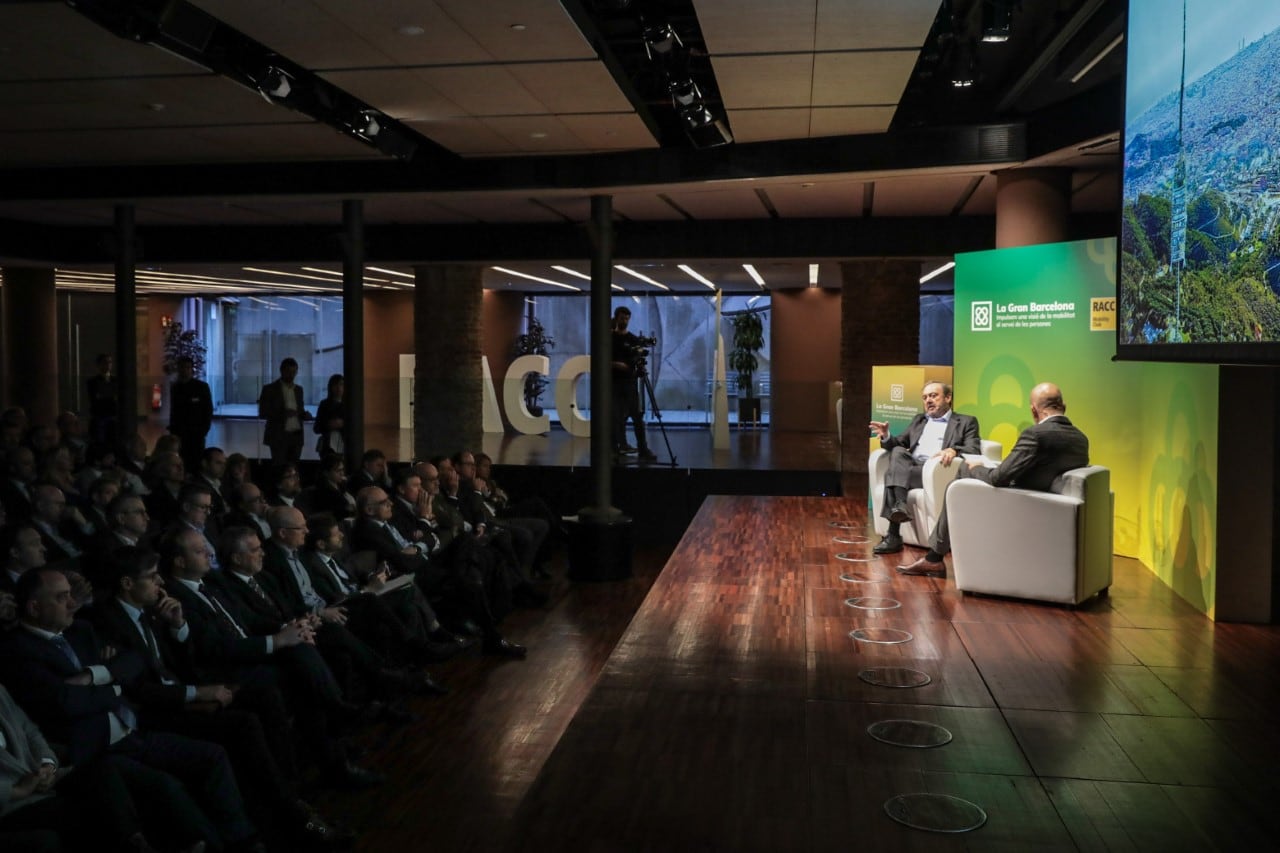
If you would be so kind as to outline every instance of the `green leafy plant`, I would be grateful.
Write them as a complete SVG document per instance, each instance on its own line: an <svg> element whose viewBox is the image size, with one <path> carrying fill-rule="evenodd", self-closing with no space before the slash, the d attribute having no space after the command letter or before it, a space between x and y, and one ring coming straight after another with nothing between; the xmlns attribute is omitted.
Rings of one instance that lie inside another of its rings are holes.
<svg viewBox="0 0 1280 853"><path fill-rule="evenodd" d="M753 377L759 366L757 354L764 346L763 324L760 314L755 311L736 315L731 320L734 334L733 347L729 354L728 361L729 368L737 372L736 381L740 396L750 398L755 396Z"/></svg>
<svg viewBox="0 0 1280 853"><path fill-rule="evenodd" d="M192 359L194 377L203 377L206 360L206 345L199 338L194 330L185 330L179 321L171 321L166 329L163 344L164 357L162 367L165 374L170 375L177 373L177 361L184 356Z"/></svg>
<svg viewBox="0 0 1280 853"><path fill-rule="evenodd" d="M546 356L555 345L554 338L547 334L542 324L536 317L529 316L527 332L518 336L514 349L515 356L534 355ZM535 373L525 375L524 386L524 396L526 407L533 416L537 417L544 413L539 401L549 383L546 377Z"/></svg>

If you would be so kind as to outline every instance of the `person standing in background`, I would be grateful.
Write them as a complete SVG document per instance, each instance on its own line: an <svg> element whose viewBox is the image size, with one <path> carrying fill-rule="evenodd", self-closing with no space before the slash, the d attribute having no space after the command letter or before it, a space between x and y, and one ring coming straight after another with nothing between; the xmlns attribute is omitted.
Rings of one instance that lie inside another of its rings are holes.
<svg viewBox="0 0 1280 853"><path fill-rule="evenodd" d="M168 431L180 439L181 445L180 453L187 471L198 471L205 447L206 437L211 427L213 411L211 391L207 383L194 377L194 361L188 356L182 356L176 362L178 378L171 386L170 419Z"/></svg>
<svg viewBox="0 0 1280 853"><path fill-rule="evenodd" d="M290 356L282 361L280 367L280 377L275 381L264 386L258 401L259 417L265 420L264 442L270 450L272 463L277 464L296 462L300 459L303 442L303 422L311 418L304 408L304 396L302 387L294 382L298 372L298 363Z"/></svg>
<svg viewBox="0 0 1280 853"><path fill-rule="evenodd" d="M316 449L321 458L330 453L345 454L345 425L347 417L346 404L344 400L345 382L343 374L334 374L328 379L327 395L318 408L315 421L314 432L319 435Z"/></svg>

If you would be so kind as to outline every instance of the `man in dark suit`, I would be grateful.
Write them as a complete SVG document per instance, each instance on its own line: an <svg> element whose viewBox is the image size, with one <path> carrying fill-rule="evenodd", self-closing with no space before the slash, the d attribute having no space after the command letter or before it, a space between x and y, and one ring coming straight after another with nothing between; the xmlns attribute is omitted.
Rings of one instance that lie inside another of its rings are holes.
<svg viewBox="0 0 1280 853"><path fill-rule="evenodd" d="M119 548L108 563L106 589L114 595L94 611L94 621L101 637L119 651L134 652L145 664L139 676L122 686L149 730L168 731L218 743L226 749L256 824L284 841L331 844L351 839L328 824L298 797L296 759L292 746L292 734L282 696L274 686L255 684L233 687L223 684L200 684L191 661L190 631L177 598L166 595L156 553L132 547Z"/></svg>
<svg viewBox="0 0 1280 853"><path fill-rule="evenodd" d="M960 454L978 454L981 450L979 428L977 418L952 411L952 386L939 382L929 382L922 390L924 412L915 416L905 433L890 437L887 422L870 422L870 427L880 439L881 447L889 452L889 462L884 481L884 506L882 514L889 522L888 534L872 549L877 555L902 551L903 545L899 526L911 518L906 502L909 490L922 486L923 463L936 455L944 466L950 466Z"/></svg>
<svg viewBox="0 0 1280 853"><path fill-rule="evenodd" d="M488 654L519 659L527 657L527 648L504 639L498 629L498 622L489 603L487 568L475 553L460 552L463 558L447 561L429 559L427 550L409 542L391 522L394 501L380 488L370 485L357 495L358 516L353 533L353 544L356 550L372 550L398 574L413 574L427 596L444 595L446 587L452 584L450 599L462 617L476 623L483 640L483 651Z"/></svg>
<svg viewBox="0 0 1280 853"><path fill-rule="evenodd" d="M152 481L148 483L149 493L145 495L144 500L151 521L156 527L157 531L162 530L172 524L178 517L181 511L180 498L181 491L186 478L186 466L180 454L169 450L156 455L150 462L149 471L153 476Z"/></svg>
<svg viewBox="0 0 1280 853"><path fill-rule="evenodd" d="M1010 453L997 467L985 467L981 461L972 462L960 470L959 478L976 478L996 487L1010 487L1042 491L1048 491L1057 477L1066 471L1089 465L1089 439L1066 418L1066 408L1060 389L1052 383L1040 383L1030 393L1030 409L1034 424L1022 432ZM930 551L923 557L910 564L897 567L901 574L945 577L944 555L951 550L944 494L944 502L930 539Z"/></svg>
<svg viewBox="0 0 1280 853"><path fill-rule="evenodd" d="M78 509L69 507L65 496L61 489L54 485L40 482L32 489L35 499L30 522L39 532L45 547L47 560L51 563L65 563L77 568L79 559L85 550L84 519Z"/></svg>
<svg viewBox="0 0 1280 853"><path fill-rule="evenodd" d="M348 491L354 495L364 488L371 486L376 486L389 492L393 485L388 474L387 460L384 452L376 448L372 448L363 452L360 470L351 476L347 484Z"/></svg>
<svg viewBox="0 0 1280 853"><path fill-rule="evenodd" d="M66 849L100 848L145 851L153 850L144 829L149 830L153 839L166 834L165 824L169 824L169 841L187 847L200 844L199 834L182 821L195 814L194 825L206 823L198 808L177 780L165 773L141 766L126 766L108 753L76 766L63 766L35 723L0 685L0 842L9 843L12 833L46 830L60 836ZM146 827L137 804L142 803L148 816ZM29 849L18 843L16 850Z"/></svg>
<svg viewBox="0 0 1280 853"><path fill-rule="evenodd" d="M16 588L16 584L23 574L33 569L43 567L47 562L45 546L38 530L28 524L14 524L0 529L0 540L3 544L4 567L0 571L0 590L12 593Z"/></svg>
<svg viewBox="0 0 1280 853"><path fill-rule="evenodd" d="M166 591L178 600L191 627L192 651L201 677L240 684L277 683L285 692L304 742L324 770L324 779L355 787L367 787L381 783L380 776L348 762L342 749L328 734L334 726L359 716L359 709L346 704L332 671L316 651L311 619L282 622L279 618L263 617L248 610L223 587L242 569L242 557L223 548L226 569L214 580L209 579L210 569L203 538L193 531L183 531L168 543L161 562L168 575ZM252 536L252 554L260 571L262 545ZM237 530L230 530L224 538L237 538Z"/></svg>
<svg viewBox="0 0 1280 853"><path fill-rule="evenodd" d="M32 514L34 503L33 486L37 477L36 457L31 449L25 446L10 449L6 455L6 476L0 484L0 500L3 504L8 522L13 523L26 520Z"/></svg>
<svg viewBox="0 0 1280 853"><path fill-rule="evenodd" d="M277 464L299 461L304 439L303 423L311 417L304 407L304 396L302 387L294 382L298 372L298 364L294 358L285 358L280 364L280 378L263 387L258 401L259 417L265 420L264 443L270 448L272 463Z"/></svg>
<svg viewBox="0 0 1280 853"><path fill-rule="evenodd" d="M302 547L306 541L307 525L301 510L285 507L272 507L266 515L273 534L266 545L263 563L264 574L272 578L278 605L287 618L310 616L320 621L316 630L317 645L334 666L331 655L347 661L366 686L384 698L391 699L404 690L429 693L444 691L423 673L411 676L391 667L382 650L373 648L349 624L349 613L345 604L331 606L317 591L302 560ZM385 639L372 632L362 635L377 643ZM368 627L364 620L357 620L357 624Z"/></svg>
<svg viewBox="0 0 1280 853"><path fill-rule="evenodd" d="M346 490L347 478L344 458L341 454L329 453L321 457L319 474L315 484L305 490L299 495L297 506L309 515L313 513L330 513L340 520L354 518L356 511L356 504L354 496Z"/></svg>
<svg viewBox="0 0 1280 853"><path fill-rule="evenodd" d="M121 683L137 676L143 663L133 653L121 653L106 661L100 656L98 639L89 623L73 620L76 608L67 578L57 569L43 568L27 572L18 583L16 595L21 625L7 636L0 657L0 676L13 692L16 699L50 737L66 744L68 761L76 765L108 752L126 766L131 762L168 773L180 779L188 790L198 792L208 821L197 813L190 818L210 845L231 844L243 849L257 849L254 829L245 812L243 800L224 750L219 746L171 734L140 729L135 709L121 694Z"/></svg>
<svg viewBox="0 0 1280 853"><path fill-rule="evenodd" d="M211 427L213 412L211 390L207 383L195 377L193 360L186 355L176 360L177 378L171 385L169 432L181 439L181 454L187 470L197 471L205 447L206 437Z"/></svg>

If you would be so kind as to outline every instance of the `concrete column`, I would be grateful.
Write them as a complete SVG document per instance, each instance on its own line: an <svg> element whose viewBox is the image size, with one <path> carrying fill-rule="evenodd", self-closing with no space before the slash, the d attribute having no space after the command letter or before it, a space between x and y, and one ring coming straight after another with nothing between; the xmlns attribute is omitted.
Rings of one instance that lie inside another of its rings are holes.
<svg viewBox="0 0 1280 853"><path fill-rule="evenodd" d="M53 269L6 267L3 272L2 298L4 366L3 388L6 404L24 406L32 424L54 424L58 414L58 347L55 274Z"/></svg>
<svg viewBox="0 0 1280 853"><path fill-rule="evenodd" d="M115 239L115 322L116 345L115 364L117 380L118 405L117 436L122 445L138 430L137 296L135 271L136 253L135 211L133 205L123 204L114 207Z"/></svg>
<svg viewBox="0 0 1280 853"><path fill-rule="evenodd" d="M414 456L421 459L433 454L451 454L462 448L479 449L483 434L483 394L481 356L482 267L478 265L447 264L415 266L414 324L415 366L414 417Z"/></svg>
<svg viewBox="0 0 1280 853"><path fill-rule="evenodd" d="M344 396L347 408L346 433L346 453L348 470L357 471L361 456L365 449L365 405L364 382L365 374L363 277L365 248L364 239L363 203L358 200L343 201L344 234L342 243L344 252L343 275L343 373L346 378Z"/></svg>
<svg viewBox="0 0 1280 853"><path fill-rule="evenodd" d="M840 371L843 385L844 437L841 466L843 491L847 494L857 488L866 486L868 444L858 438L867 434L863 428L870 419L872 388L871 366L881 364L916 364L919 352L919 261L870 260L842 262Z"/></svg>
<svg viewBox="0 0 1280 853"><path fill-rule="evenodd" d="M997 173L996 248L1004 248L1065 241L1069 238L1069 226L1072 170L1065 168L1007 169Z"/></svg>

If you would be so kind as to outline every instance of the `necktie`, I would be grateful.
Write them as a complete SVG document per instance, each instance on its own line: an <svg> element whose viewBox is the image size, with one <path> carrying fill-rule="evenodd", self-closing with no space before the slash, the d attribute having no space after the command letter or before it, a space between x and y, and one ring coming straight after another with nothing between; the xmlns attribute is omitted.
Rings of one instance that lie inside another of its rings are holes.
<svg viewBox="0 0 1280 853"><path fill-rule="evenodd" d="M211 589L199 584L198 589L201 596L207 601L214 611L216 619L242 639L248 636L245 632L224 608L221 603L213 594Z"/></svg>
<svg viewBox="0 0 1280 853"><path fill-rule="evenodd" d="M393 538L401 549L409 547L409 543L404 538L396 527L388 523L384 523L386 528L389 530Z"/></svg>
<svg viewBox="0 0 1280 853"><path fill-rule="evenodd" d="M328 557L323 557L322 560L337 584L340 590L350 595L355 592L354 585L350 583L349 577L333 559Z"/></svg>
<svg viewBox="0 0 1280 853"><path fill-rule="evenodd" d="M274 611L275 603L266 592L259 582L254 578L249 578L247 582L250 588L263 603L271 606Z"/></svg>
<svg viewBox="0 0 1280 853"><path fill-rule="evenodd" d="M77 670L83 670L84 668L78 656L67 640L60 634L51 637L51 641L68 659Z"/></svg>
<svg viewBox="0 0 1280 853"><path fill-rule="evenodd" d="M289 553L287 559L303 600L307 607L314 610L325 607L325 601L315 592L309 577L297 556L297 551Z"/></svg>
<svg viewBox="0 0 1280 853"><path fill-rule="evenodd" d="M137 624L143 636L159 675L163 683L168 684L176 683L176 678L167 668L161 655L156 638L145 616L139 616Z"/></svg>

